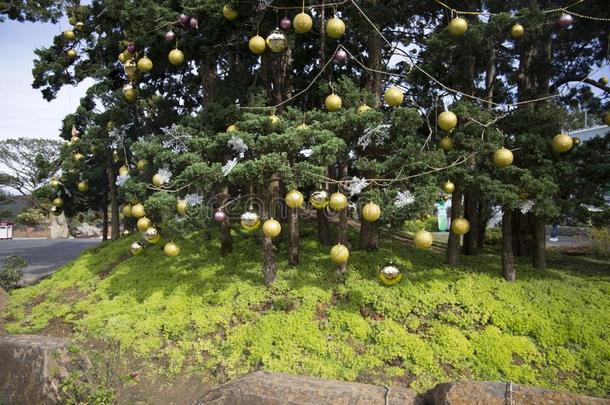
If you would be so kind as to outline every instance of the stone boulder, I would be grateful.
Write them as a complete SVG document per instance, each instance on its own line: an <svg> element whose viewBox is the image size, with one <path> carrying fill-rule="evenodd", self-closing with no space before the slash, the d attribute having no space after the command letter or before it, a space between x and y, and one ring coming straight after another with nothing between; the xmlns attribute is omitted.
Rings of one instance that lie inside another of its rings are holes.
<svg viewBox="0 0 610 405"><path fill-rule="evenodd" d="M406 405L423 404L414 391L404 388L388 388L364 384L330 380L312 377L296 376L280 373L258 371L226 384L209 392L194 404L219 405L319 405L327 404L340 405L369 405L373 404Z"/></svg>
<svg viewBox="0 0 610 405"><path fill-rule="evenodd" d="M77 236L96 237L100 237L102 232L99 228L92 226L87 223L82 223L81 225L76 228L76 232L75 232Z"/></svg>
<svg viewBox="0 0 610 405"><path fill-rule="evenodd" d="M68 221L63 213L57 216L51 213L49 216L49 239L67 239L69 236Z"/></svg>
<svg viewBox="0 0 610 405"><path fill-rule="evenodd" d="M60 402L59 391L60 379L68 375L68 367L70 362L67 351L68 341L64 339L50 337L30 335L9 335L0 337L0 403L11 404L54 404Z"/></svg>
<svg viewBox="0 0 610 405"><path fill-rule="evenodd" d="M519 385L494 382L456 382L437 385L425 395L426 404L435 405L505 405L509 404L518 405L610 405L610 400L579 395L575 394Z"/></svg>

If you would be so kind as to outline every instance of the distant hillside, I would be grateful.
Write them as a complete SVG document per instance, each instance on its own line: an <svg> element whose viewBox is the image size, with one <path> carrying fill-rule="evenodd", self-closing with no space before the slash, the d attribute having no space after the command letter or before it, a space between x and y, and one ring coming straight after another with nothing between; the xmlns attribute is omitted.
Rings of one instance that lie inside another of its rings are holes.
<svg viewBox="0 0 610 405"><path fill-rule="evenodd" d="M17 216L27 205L27 197L18 195L19 196L9 196L10 200L9 204L0 204L0 219L2 220L15 221Z"/></svg>

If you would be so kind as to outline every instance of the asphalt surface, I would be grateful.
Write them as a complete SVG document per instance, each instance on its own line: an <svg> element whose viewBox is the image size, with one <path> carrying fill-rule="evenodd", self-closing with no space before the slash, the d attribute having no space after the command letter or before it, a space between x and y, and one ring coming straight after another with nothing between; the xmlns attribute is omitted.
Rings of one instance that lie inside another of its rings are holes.
<svg viewBox="0 0 610 405"><path fill-rule="evenodd" d="M101 243L101 239L80 239L58 240L36 239L15 239L13 240L0 240L0 271L3 267L5 258L11 255L16 255L21 257L28 263L28 267L23 271L24 276L21 282L27 284L43 278L53 273L60 267L76 258L83 250L93 247Z"/></svg>

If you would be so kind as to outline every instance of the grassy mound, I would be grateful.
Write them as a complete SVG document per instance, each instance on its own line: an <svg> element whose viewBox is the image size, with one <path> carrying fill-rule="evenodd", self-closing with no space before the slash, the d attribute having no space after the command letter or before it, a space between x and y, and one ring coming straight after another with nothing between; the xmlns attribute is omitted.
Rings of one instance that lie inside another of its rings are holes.
<svg viewBox="0 0 610 405"><path fill-rule="evenodd" d="M610 276L610 263L588 258L553 257L547 272L536 271L524 263L518 264L518 281L511 285L500 278L500 259L494 254L463 258L463 266L457 269L446 268L441 255L387 243L378 253L352 252L347 276L336 276L326 248L320 248L308 229L301 246L302 264L296 267L287 266L285 242L279 242L278 279L270 289L262 284L260 245L256 237L237 236L234 254L221 259L217 240L207 241L199 233L181 242L182 255L176 259L165 258L160 246L149 249L144 256L131 257L128 252L132 237L89 251L40 284L13 292L6 318L10 333L34 333L45 331L60 318L75 342L98 341L113 342L122 352L169 376L182 372L202 373L219 382L256 369L263 369L357 381L409 386L421 392L442 381L471 379L510 381L603 396L610 396ZM377 281L378 268L391 259L403 268L405 276L399 286L385 287Z"/></svg>

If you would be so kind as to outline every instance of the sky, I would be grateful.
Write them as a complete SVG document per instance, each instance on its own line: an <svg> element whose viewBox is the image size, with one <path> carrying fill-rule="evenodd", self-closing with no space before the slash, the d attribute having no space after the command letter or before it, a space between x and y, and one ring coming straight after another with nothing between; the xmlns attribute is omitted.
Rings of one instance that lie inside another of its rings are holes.
<svg viewBox="0 0 610 405"><path fill-rule="evenodd" d="M61 122L64 116L75 111L80 99L86 91L87 85L82 83L76 87L68 86L62 89L55 100L48 102L42 98L41 92L31 87L33 79L31 71L33 67L34 49L51 45L53 40L53 36L59 34L62 27L69 26L65 20L61 24L23 23L7 21L0 24L0 47L2 54L0 61L0 139L23 137L36 138L53 138L58 139Z"/></svg>

